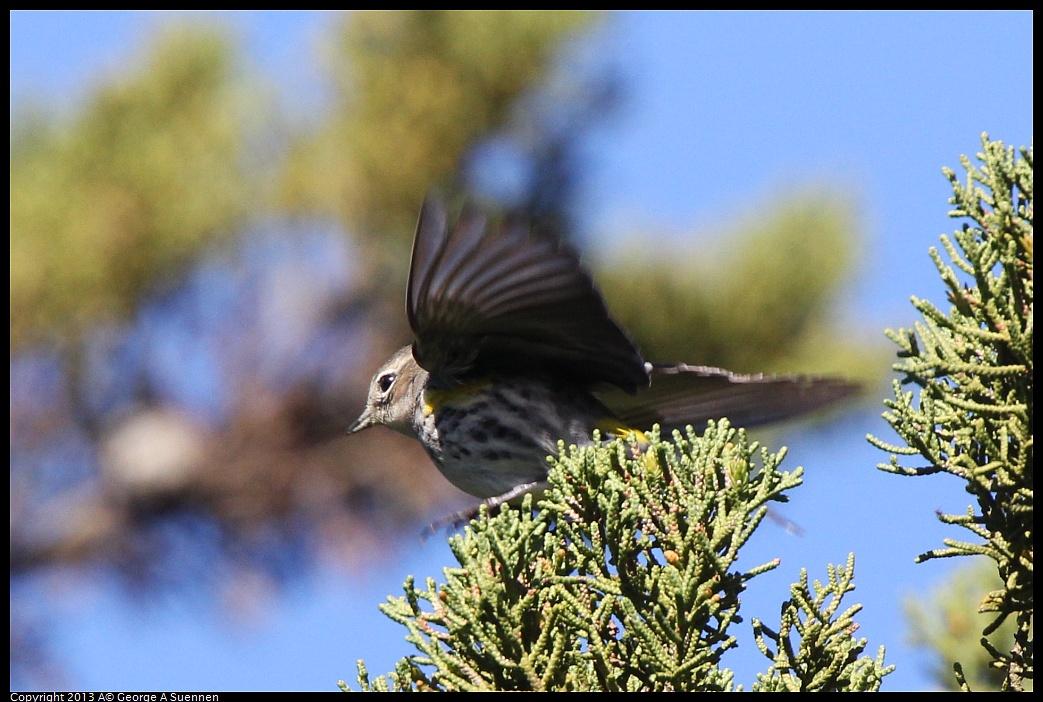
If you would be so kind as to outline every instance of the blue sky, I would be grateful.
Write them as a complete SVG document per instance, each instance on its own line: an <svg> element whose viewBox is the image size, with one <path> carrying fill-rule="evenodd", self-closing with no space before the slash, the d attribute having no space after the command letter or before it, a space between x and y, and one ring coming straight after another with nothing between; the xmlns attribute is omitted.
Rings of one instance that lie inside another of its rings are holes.
<svg viewBox="0 0 1043 702"><path fill-rule="evenodd" d="M611 15L590 51L618 65L627 81L623 108L595 132L586 147L592 169L584 186L581 217L592 237L644 230L670 237L671 245L698 246L699 232L767 207L773 195L798 186L839 188L857 202L864 237L858 274L838 304L838 312L865 337L877 339L885 326L909 326L915 319L910 294L944 303L942 288L926 250L958 225L947 217L949 186L940 169L978 151L981 131L1015 146L1032 141L1032 14L1027 12L913 13L740 13L634 12ZM405 575L436 576L453 561L446 546L434 539L423 545L408 541L381 563L361 564L348 574L331 566L281 592L262 595L255 613L231 618L219 604L168 596L152 601L129 601L103 577L68 572L51 578L63 622L53 642L69 676L54 683L61 689L333 689L337 679L354 680L355 658L364 657L371 673L384 673L407 651L403 630L379 614L375 605L399 590ZM882 643L899 670L886 681L886 690L925 689L930 683L906 645L901 598L931 591L957 563L913 564L914 556L957 534L936 524L934 511L962 512L970 499L952 479L899 480L874 469L886 456L865 443L866 432L889 436L878 409L872 409L806 436L786 437L790 452L784 467L805 466L805 483L785 512L808 532L799 539L779 529L762 529L746 554L748 566L782 554L784 564L745 600L746 614L771 620L801 566L824 579L826 563L841 563L855 551L858 589L852 596L866 607L858 617L872 653ZM20 12L11 13L11 105L27 97L69 108L96 83L136 58L152 27L173 17L163 12ZM290 114L304 119L323 105L319 57L330 17L319 11L263 12L216 13L240 33L254 67L273 80ZM764 664L754 655L731 662L747 687Z"/></svg>

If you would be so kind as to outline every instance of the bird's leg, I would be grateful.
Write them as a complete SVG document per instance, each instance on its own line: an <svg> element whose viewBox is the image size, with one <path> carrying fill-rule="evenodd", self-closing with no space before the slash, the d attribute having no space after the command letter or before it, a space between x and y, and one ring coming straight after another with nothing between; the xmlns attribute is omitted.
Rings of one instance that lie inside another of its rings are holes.
<svg viewBox="0 0 1043 702"><path fill-rule="evenodd" d="M539 481L519 485L500 495L484 499L481 503L470 508L448 515L428 525L421 535L423 541L435 533L444 529L448 532L457 530L478 516L481 506L485 505L490 512L501 505L512 502L516 504L520 503L520 498L531 492L539 492L545 490L549 484L545 481Z"/></svg>

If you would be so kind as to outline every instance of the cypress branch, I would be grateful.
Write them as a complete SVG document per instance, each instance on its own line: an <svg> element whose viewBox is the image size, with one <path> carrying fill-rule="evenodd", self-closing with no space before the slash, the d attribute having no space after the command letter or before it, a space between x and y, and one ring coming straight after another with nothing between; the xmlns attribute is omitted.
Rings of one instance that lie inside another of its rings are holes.
<svg viewBox="0 0 1043 702"><path fill-rule="evenodd" d="M978 611L996 613L982 634L990 633L1012 614L1017 622L1010 651L1002 655L994 644L982 639L994 667L1004 670L1001 689L1021 690L1033 674L1032 640L1033 586L1033 343L1032 148L1014 150L983 135L979 168L966 157L960 158L967 175L963 184L951 169L943 170L953 189L951 216L967 220L952 236L940 238L949 264L935 247L929 251L945 286L951 309L946 313L928 301L913 297L912 304L924 317L913 329L886 332L899 347L900 362L893 367L904 375L902 383L920 386L919 404L895 382L895 399L885 401L885 418L908 446L908 450L868 436L870 442L892 455L879 469L902 475L948 473L965 481L978 503L962 515L939 514L940 521L965 529L982 541L944 540L946 548L934 549L918 557L918 561L977 554L994 560L1003 588L988 594ZM929 468L904 467L897 456L918 454L929 462ZM955 666L957 686L970 689L962 665Z"/></svg>
<svg viewBox="0 0 1043 702"><path fill-rule="evenodd" d="M778 566L778 559L742 571L735 567L739 551L765 516L770 502L786 500L785 493L801 483L801 468L785 472L779 469L785 451L770 453L722 420L700 436L690 429L665 442L654 429L646 446L618 441L581 448L562 446L550 474L551 486L540 501L526 495L520 509L504 507L493 517L485 511L449 543L461 567L444 570L444 584L428 580L422 589L410 578L403 597L389 599L381 610L408 629L407 639L418 649L387 676L372 681L360 661L359 683L362 690L728 691L740 689L722 659L738 642L742 593L756 577ZM840 598L849 591L853 560L844 568L830 570L830 586L810 592L805 584L794 592L782 632L798 626L801 641L794 655L808 677L804 689L875 689L890 669L860 653L865 643L852 639L854 606L838 615ZM775 659L767 678L794 684Z"/></svg>

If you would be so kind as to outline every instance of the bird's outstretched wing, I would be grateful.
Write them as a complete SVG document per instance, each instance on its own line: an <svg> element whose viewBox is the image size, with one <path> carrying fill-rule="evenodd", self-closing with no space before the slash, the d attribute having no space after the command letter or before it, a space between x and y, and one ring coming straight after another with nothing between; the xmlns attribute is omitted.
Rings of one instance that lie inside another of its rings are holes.
<svg viewBox="0 0 1043 702"><path fill-rule="evenodd" d="M699 429L707 420L727 417L734 426L747 427L780 421L816 411L859 391L858 385L838 379L806 376L741 375L717 368L679 364L649 366L651 386L635 395L629 395L614 388L605 388L594 393L628 427L646 429L657 422L666 436L674 429L690 424Z"/></svg>
<svg viewBox="0 0 1043 702"><path fill-rule="evenodd" d="M421 366L443 381L460 380L468 375L504 369L515 372L536 366L581 382L604 382L630 393L648 385L647 369L636 347L609 314L589 275L581 266L575 253L559 241L533 233L527 224L507 222L494 228L474 207L466 206L451 226L444 204L430 196L424 203L415 234L406 301L408 319L414 334L414 357Z"/></svg>

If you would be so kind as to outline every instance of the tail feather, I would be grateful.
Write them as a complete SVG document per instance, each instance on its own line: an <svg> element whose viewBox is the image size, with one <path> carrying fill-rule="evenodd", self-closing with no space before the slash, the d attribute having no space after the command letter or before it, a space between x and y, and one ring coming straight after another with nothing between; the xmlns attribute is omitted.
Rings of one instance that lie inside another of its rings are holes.
<svg viewBox="0 0 1043 702"><path fill-rule="evenodd" d="M857 384L833 378L802 376L743 375L717 368L675 364L650 366L651 386L632 396L614 387L596 391L598 398L627 426L644 429L658 423L665 433L689 424L699 428L709 420L727 417L734 426L748 427L776 422L815 412L860 391Z"/></svg>

